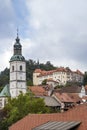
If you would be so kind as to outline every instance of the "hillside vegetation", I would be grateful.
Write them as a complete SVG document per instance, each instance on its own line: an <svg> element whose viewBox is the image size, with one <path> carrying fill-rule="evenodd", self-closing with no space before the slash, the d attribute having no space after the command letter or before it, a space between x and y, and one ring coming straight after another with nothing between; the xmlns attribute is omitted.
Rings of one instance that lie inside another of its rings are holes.
<svg viewBox="0 0 87 130"><path fill-rule="evenodd" d="M32 80L34 80L32 78L34 77L32 77L34 70L38 68L44 70L48 70L46 71L55 69L57 68L53 65L52 65L50 61L48 61L45 63L39 63L39 61L35 61L31 59L30 59L26 61L26 73L27 81L27 85L32 85L33 84ZM9 68L5 68L2 72L1 70L0 77L0 91L1 91L3 87L7 84L9 84Z"/></svg>

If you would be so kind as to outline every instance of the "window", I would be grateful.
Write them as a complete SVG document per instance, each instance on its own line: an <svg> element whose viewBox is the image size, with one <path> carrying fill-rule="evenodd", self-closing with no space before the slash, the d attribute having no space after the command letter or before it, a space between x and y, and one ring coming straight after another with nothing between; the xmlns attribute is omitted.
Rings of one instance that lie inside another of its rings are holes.
<svg viewBox="0 0 87 130"><path fill-rule="evenodd" d="M20 71L22 71L22 64L20 67Z"/></svg>
<svg viewBox="0 0 87 130"><path fill-rule="evenodd" d="M0 108L2 108L2 102L0 102Z"/></svg>
<svg viewBox="0 0 87 130"><path fill-rule="evenodd" d="M14 71L14 66L12 66L12 71Z"/></svg>
<svg viewBox="0 0 87 130"><path fill-rule="evenodd" d="M22 80L22 77L19 78Z"/></svg>

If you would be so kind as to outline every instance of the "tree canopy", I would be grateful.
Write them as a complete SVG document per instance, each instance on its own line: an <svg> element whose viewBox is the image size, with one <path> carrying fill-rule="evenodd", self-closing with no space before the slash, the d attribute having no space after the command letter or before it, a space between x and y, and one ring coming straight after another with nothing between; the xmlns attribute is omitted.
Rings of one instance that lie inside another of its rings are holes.
<svg viewBox="0 0 87 130"><path fill-rule="evenodd" d="M45 63L39 63L39 61L35 61L31 59L30 59L26 61L26 71L27 83L28 87L29 85L32 86L33 84L33 73L35 69L39 68L43 70L52 70L56 68L56 67L52 65L50 61L48 61ZM6 68L0 73L0 87L4 87L5 85L9 83L9 70L10 69ZM1 92L1 88L0 90Z"/></svg>
<svg viewBox="0 0 87 130"><path fill-rule="evenodd" d="M33 93L26 93L24 96L23 93L22 93L16 98L12 98L14 99L9 98L8 101L7 105L5 106L4 111L6 113L5 117L0 123L0 130L7 130L9 126L16 122L17 121L25 116L29 113L49 113L50 111L50 109L46 107L43 99L39 98L33 98L35 97L31 94Z"/></svg>
<svg viewBox="0 0 87 130"><path fill-rule="evenodd" d="M9 83L9 69L7 68L5 68L4 71L1 71L0 76L0 87L2 87Z"/></svg>

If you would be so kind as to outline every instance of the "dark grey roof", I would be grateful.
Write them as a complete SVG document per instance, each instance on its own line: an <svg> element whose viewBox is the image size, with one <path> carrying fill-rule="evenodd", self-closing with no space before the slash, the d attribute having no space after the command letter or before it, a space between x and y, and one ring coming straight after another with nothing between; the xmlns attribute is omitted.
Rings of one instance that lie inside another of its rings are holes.
<svg viewBox="0 0 87 130"><path fill-rule="evenodd" d="M77 121L66 122L62 122L52 121L54 122L50 121L46 123L35 128L32 129L35 130L70 130L77 127L79 125L80 125L81 122Z"/></svg>
<svg viewBox="0 0 87 130"><path fill-rule="evenodd" d="M5 86L1 92L0 95L0 97L7 97L5 96L9 97L12 95L10 95L9 84L8 84L6 85Z"/></svg>
<svg viewBox="0 0 87 130"><path fill-rule="evenodd" d="M38 97L43 98L46 105L47 106L48 106L51 107L49 106L54 107L61 106L59 102L53 97L47 96L40 96Z"/></svg>
<svg viewBox="0 0 87 130"><path fill-rule="evenodd" d="M81 88L83 87L77 86L70 86L66 87L63 87L59 89L53 91L57 91L63 93L80 93L81 92Z"/></svg>
<svg viewBox="0 0 87 130"><path fill-rule="evenodd" d="M21 55L13 55L10 60L10 62L15 61L25 61L25 58Z"/></svg>

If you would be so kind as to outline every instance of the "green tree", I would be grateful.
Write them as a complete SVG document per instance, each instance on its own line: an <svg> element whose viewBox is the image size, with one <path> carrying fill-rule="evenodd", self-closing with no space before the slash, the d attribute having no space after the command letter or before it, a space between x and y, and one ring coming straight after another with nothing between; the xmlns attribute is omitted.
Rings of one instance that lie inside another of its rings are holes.
<svg viewBox="0 0 87 130"><path fill-rule="evenodd" d="M26 70L27 84L28 86L32 86L33 84L33 74L34 70L38 68L44 70L48 71L51 70L56 69L56 67L52 65L50 61L48 61L45 63L40 63L39 60L35 61L31 59L30 59L26 61ZM10 69L6 68L0 73L0 87L2 87L3 85L3 87L7 84L9 83L9 70Z"/></svg>
<svg viewBox="0 0 87 130"><path fill-rule="evenodd" d="M47 83L47 79L45 79L42 81L42 85L46 85Z"/></svg>
<svg viewBox="0 0 87 130"><path fill-rule="evenodd" d="M50 111L50 109L46 107L43 99L37 98L36 98L32 95L34 94L28 93L24 95L23 94L22 92L18 97L19 98L12 98L14 99L9 98L8 100L8 104L5 106L4 110L6 114L4 119L0 122L0 130L7 130L8 127L17 121L25 116L29 113L49 113Z"/></svg>

